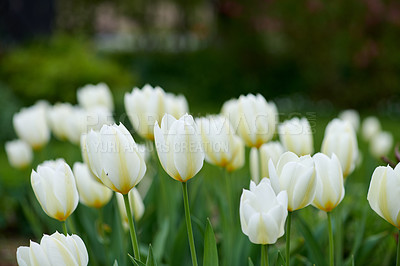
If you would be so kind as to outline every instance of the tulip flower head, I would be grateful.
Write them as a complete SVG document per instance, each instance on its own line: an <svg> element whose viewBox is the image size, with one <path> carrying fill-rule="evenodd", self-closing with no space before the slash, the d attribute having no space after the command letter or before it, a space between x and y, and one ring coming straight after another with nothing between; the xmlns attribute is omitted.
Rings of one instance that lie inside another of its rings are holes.
<svg viewBox="0 0 400 266"><path fill-rule="evenodd" d="M250 241L255 244L272 244L276 242L278 238L284 234L284 227L288 211L288 197L286 191L282 191L276 194L272 187L269 179L263 178L257 186L252 180L250 186L250 190L243 189L240 201L240 218L241 228L244 234L248 236Z"/></svg>
<svg viewBox="0 0 400 266"><path fill-rule="evenodd" d="M14 128L19 138L23 140L29 144L34 150L39 149L43 147L49 141L50 137L50 131L47 123L46 114L46 107L42 104L37 104L27 108L24 108L13 116L13 122Z"/></svg>
<svg viewBox="0 0 400 266"><path fill-rule="evenodd" d="M69 166L63 159L58 159L54 161L46 161L38 166L36 171L32 170L31 177L31 184L36 197L45 213L49 216L60 221L65 221L72 213L76 209L79 199L78 191L76 187L74 175Z"/></svg>
<svg viewBox="0 0 400 266"><path fill-rule="evenodd" d="M89 84L77 90L77 97L79 105L88 110L92 108L100 106L106 108L110 111L113 111L114 108L112 95L110 90L108 86L104 83L100 83L96 85Z"/></svg>
<svg viewBox="0 0 400 266"><path fill-rule="evenodd" d="M231 160L225 167L228 172L232 172L244 166L245 160L245 147L244 143L240 137L236 135L234 135L232 158Z"/></svg>
<svg viewBox="0 0 400 266"><path fill-rule="evenodd" d="M311 204L314 198L316 189L316 182L314 162L310 155L299 157L295 154L291 152L285 152L280 158L276 166L276 168L271 159L269 162L269 173L272 186L277 194L278 193L286 189L288 196L288 211L294 211L303 208Z"/></svg>
<svg viewBox="0 0 400 266"><path fill-rule="evenodd" d="M300 119L296 117L290 120L288 120L279 125L279 136L282 143L286 150L293 152L300 156L314 153L313 152L313 137L310 125L306 118L302 118Z"/></svg>
<svg viewBox="0 0 400 266"><path fill-rule="evenodd" d="M338 116L341 120L346 121L348 121L353 127L356 132L359 130L360 124L360 116L357 110L349 109L341 112Z"/></svg>
<svg viewBox="0 0 400 266"><path fill-rule="evenodd" d="M6 142L5 147L5 149L10 165L14 167L19 169L23 169L30 165L33 159L33 155L31 146L28 145L25 141L21 140L14 140L12 141Z"/></svg>
<svg viewBox="0 0 400 266"><path fill-rule="evenodd" d="M261 169L261 176L264 177L268 177L269 179L269 169L268 171L269 160L273 160L272 161L275 166L278 163L280 156L286 151L281 143L277 141L272 141L274 142L269 142L262 145L259 150L260 155Z"/></svg>
<svg viewBox="0 0 400 266"><path fill-rule="evenodd" d="M344 177L346 177L351 174L355 167L357 161L358 155L358 148L357 139L354 128L349 122L338 119L335 119L330 122L326 128L324 137L321 149L321 152L329 156L335 153L341 163L342 168Z"/></svg>
<svg viewBox="0 0 400 266"><path fill-rule="evenodd" d="M39 244L30 240L30 247L22 246L18 248L16 253L18 265L23 266L55 266L53 265L62 266L84 266L88 265L89 259L87 250L84 243L80 237L74 234L66 236L57 232L51 235L44 235Z"/></svg>
<svg viewBox="0 0 400 266"><path fill-rule="evenodd" d="M102 184L98 182L96 177L94 177L85 163L76 162L73 167L73 172L76 179L77 188L79 193L79 198L81 203L87 206L95 208L100 208L107 204L110 200L112 196L112 191L108 188Z"/></svg>
<svg viewBox="0 0 400 266"><path fill-rule="evenodd" d="M364 119L362 125L362 135L364 139L364 140L369 141L376 135L381 131L381 124L378 118L374 116L371 116Z"/></svg>
<svg viewBox="0 0 400 266"><path fill-rule="evenodd" d="M154 140L154 125L155 121L160 121L165 113L166 109L166 99L165 93L163 89L159 87L153 87L147 84L141 89L135 87L131 93L126 93L124 99L125 109L132 124L134 128L138 133L142 137L150 140Z"/></svg>
<svg viewBox="0 0 400 266"><path fill-rule="evenodd" d="M184 95L175 95L171 93L166 93L165 95L166 109L166 113L170 114L176 118L177 119L178 119L185 114L189 112L189 109L187 101Z"/></svg>
<svg viewBox="0 0 400 266"><path fill-rule="evenodd" d="M370 205L373 210L380 216L388 222L400 230L400 203L399 199L400 191L400 162L394 169L388 165L387 167L381 166L377 167L373 173L368 192L367 198Z"/></svg>
<svg viewBox="0 0 400 266"><path fill-rule="evenodd" d="M105 125L101 128L100 132L92 131L87 134L86 139L87 159L89 162L88 166L90 167L94 175L101 180L102 183L113 190L122 194L127 194L132 188L138 184L143 177L146 170L146 164L141 154L138 150L137 146L132 136L122 123L118 125L115 124L111 126Z"/></svg>
<svg viewBox="0 0 400 266"><path fill-rule="evenodd" d="M393 137L391 133L389 132L380 132L373 136L371 140L369 149L371 154L376 158L378 158L378 159L383 156L388 155L392 148L393 144Z"/></svg>
<svg viewBox="0 0 400 266"><path fill-rule="evenodd" d="M178 181L185 182L197 174L201 170L205 156L202 146L201 137L196 123L191 115L186 114L178 120L173 117L172 115L166 114L161 121L161 128L156 121L154 128L154 133L156 148L161 164L166 172L173 178Z"/></svg>
<svg viewBox="0 0 400 266"><path fill-rule="evenodd" d="M318 153L313 156L315 166L317 183L316 188L316 193L312 205L321 210L328 212L332 211L342 200L344 196L345 192L344 187L343 175L340 162L334 153L331 158L326 155L321 153Z"/></svg>

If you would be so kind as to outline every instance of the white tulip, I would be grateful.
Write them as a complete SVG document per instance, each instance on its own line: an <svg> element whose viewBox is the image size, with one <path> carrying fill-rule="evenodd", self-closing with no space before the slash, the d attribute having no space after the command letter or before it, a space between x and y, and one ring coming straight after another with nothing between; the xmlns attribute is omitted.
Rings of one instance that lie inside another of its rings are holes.
<svg viewBox="0 0 400 266"><path fill-rule="evenodd" d="M99 132L92 131L87 134L86 139L87 159L90 161L88 165L91 169L94 175L102 181L102 183L113 190L122 194L127 194L132 188L138 184L143 177L146 170L146 164L140 153L132 136L121 122L118 126L114 124L111 126L104 125Z"/></svg>
<svg viewBox="0 0 400 266"><path fill-rule="evenodd" d="M349 109L341 112L338 116L341 120L346 121L348 121L353 127L356 132L359 130L360 124L360 116L357 110Z"/></svg>
<svg viewBox="0 0 400 266"><path fill-rule="evenodd" d="M144 213L145 209L145 207L142 199L137 189L135 188L134 188L128 193L130 205L132 215L134 216L135 221L139 221L142 217ZM128 217L126 211L124 200L123 196L119 193L116 193L117 201L120 214L124 229L127 230L129 229L129 224Z"/></svg>
<svg viewBox="0 0 400 266"><path fill-rule="evenodd" d="M50 136L50 131L46 119L46 109L43 104L39 104L26 108L24 108L13 116L13 125L18 137L26 142L35 149L39 149L49 142Z"/></svg>
<svg viewBox="0 0 400 266"><path fill-rule="evenodd" d="M299 157L295 154L291 152L285 152L280 158L276 166L276 168L271 159L269 162L269 173L272 186L277 193L286 189L288 196L288 211L294 211L303 208L311 204L314 198L316 189L316 182L314 162L310 155Z"/></svg>
<svg viewBox="0 0 400 266"><path fill-rule="evenodd" d="M66 236L57 232L51 235L44 235L39 244L30 240L30 247L22 246L18 248L16 253L18 265L23 266L86 266L89 261L88 253L84 243L80 237L74 234Z"/></svg>
<svg viewBox="0 0 400 266"><path fill-rule="evenodd" d="M234 137L232 159L226 166L226 169L228 172L232 172L238 169L243 167L245 163L245 147L244 143L240 137L236 135Z"/></svg>
<svg viewBox="0 0 400 266"><path fill-rule="evenodd" d="M161 121L161 128L156 121L154 128L155 145L161 164L166 172L173 178L181 182L185 182L197 174L202 168L205 155L202 146L201 138L196 124L191 115L184 115L179 120L175 119L172 115L166 114Z"/></svg>
<svg viewBox="0 0 400 266"><path fill-rule="evenodd" d="M272 187L269 179L265 178L257 185L251 180L250 186L250 190L243 189L240 201L240 220L243 233L248 236L251 242L255 244L274 244L279 237L283 236L285 223L288 212L288 197L286 191L282 191L276 194Z"/></svg>
<svg viewBox="0 0 400 266"><path fill-rule="evenodd" d="M280 125L278 129L280 139L283 145L287 150L295 153L300 156L314 153L313 152L313 137L311 128L309 123L307 119L303 118L300 119L296 117L290 120L287 120Z"/></svg>
<svg viewBox="0 0 400 266"><path fill-rule="evenodd" d="M79 198L81 203L87 206L96 208L100 208L107 204L110 200L112 196L112 191L108 188L102 184L98 182L96 177L93 176L86 164L78 162L76 162L73 167L73 172L75 176L77 188L79 193Z"/></svg>
<svg viewBox="0 0 400 266"><path fill-rule="evenodd" d="M237 123L238 127L237 130L238 134L244 141L247 146L259 148L262 144L271 140L274 134L277 121L277 110L275 104L271 102L269 104L262 95L258 94L257 95L249 94L247 96L241 95L238 100L237 109L238 114L234 121L233 126Z"/></svg>
<svg viewBox="0 0 400 266"><path fill-rule="evenodd" d="M79 105L88 110L94 107L99 107L99 106L107 108L109 111L113 111L114 107L112 95L110 90L108 86L104 83L100 83L96 85L89 84L77 90L77 97Z"/></svg>
<svg viewBox="0 0 400 266"><path fill-rule="evenodd" d="M251 179L257 184L259 183L260 179L260 162L259 149L252 147L250 151L249 158L250 168L249 166L250 170Z"/></svg>
<svg viewBox="0 0 400 266"><path fill-rule="evenodd" d="M103 125L111 125L115 123L111 111L106 108L99 106L90 109L86 111L86 123L87 127L85 131L83 132L89 132L90 130L91 129L96 130L100 130L101 129Z"/></svg>
<svg viewBox="0 0 400 266"><path fill-rule="evenodd" d="M269 163L270 158L275 166L278 162L280 157L285 151L285 150L281 143L277 141L273 141L275 142L269 142L262 145L259 150L260 155L261 173L261 177L268 177L269 179L269 169L268 167Z"/></svg>
<svg viewBox="0 0 400 266"><path fill-rule="evenodd" d="M209 116L197 119L196 118L196 123L197 123L203 144L203 146L205 153L205 159L208 163L219 166L225 167L234 159L235 137L234 131L229 121L226 117L220 116Z"/></svg>
<svg viewBox="0 0 400 266"><path fill-rule="evenodd" d="M238 116L239 118L238 109L238 100L236 99L230 99L224 103L221 110L221 114L228 118L230 121L235 131L239 130L238 129L238 123L239 121Z"/></svg>
<svg viewBox="0 0 400 266"><path fill-rule="evenodd" d="M326 128L324 137L321 149L322 153L331 156L334 152L341 163L343 174L345 178L354 170L357 161L358 155L358 148L357 139L354 128L349 122L338 119L335 119L330 122Z"/></svg>
<svg viewBox="0 0 400 266"><path fill-rule="evenodd" d="M400 164L397 164L393 170L389 165L385 167L381 166L376 168L372 176L371 182L369 187L367 199L371 207L377 214L397 228L400 229L400 203L399 199L400 191Z"/></svg>
<svg viewBox="0 0 400 266"><path fill-rule="evenodd" d="M391 133L387 132L379 132L379 133L373 136L371 140L369 149L371 154L376 158L379 158L383 156L388 155L392 148L393 144L393 137Z"/></svg>
<svg viewBox="0 0 400 266"><path fill-rule="evenodd" d="M364 119L362 125L362 135L364 139L364 140L368 141L370 140L381 131L381 126L380 122L378 118L374 116L371 116Z"/></svg>
<svg viewBox="0 0 400 266"><path fill-rule="evenodd" d="M15 140L11 141L7 141L5 145L5 149L10 165L14 167L19 169L23 169L30 165L32 162L33 158L33 154L31 146L28 145L25 141L21 140Z"/></svg>
<svg viewBox="0 0 400 266"><path fill-rule="evenodd" d="M322 153L318 153L313 156L315 166L317 183L316 188L316 193L312 205L321 210L328 212L332 211L342 200L345 194L344 186L343 175L340 162L334 153L331 158L326 155Z"/></svg>
<svg viewBox="0 0 400 266"><path fill-rule="evenodd" d="M67 138L67 128L68 126L66 122L68 117L71 115L73 108L72 104L66 103L58 103L51 107L50 107L47 114L50 127L53 133L58 139L62 140L66 140Z"/></svg>
<svg viewBox="0 0 400 266"><path fill-rule="evenodd" d="M163 89L159 87L154 88L149 85L145 85L142 89L135 87L131 93L126 93L124 97L125 109L132 124L134 128L139 134L141 136L147 139L154 140L154 125L155 121L160 121L165 113L166 107L165 93Z"/></svg>
<svg viewBox="0 0 400 266"><path fill-rule="evenodd" d="M185 114L189 112L189 109L187 101L184 95L175 95L171 93L167 93L165 94L166 108L166 113L170 114L176 118L177 119L178 119Z"/></svg>
<svg viewBox="0 0 400 266"><path fill-rule="evenodd" d="M79 199L79 197L75 182L74 176L68 164L63 159L59 159L54 161L46 161L38 166L36 171L32 170L31 177L31 181L32 187L37 199L45 213L49 216L60 221L65 221L72 213L76 209Z"/></svg>
<svg viewBox="0 0 400 266"><path fill-rule="evenodd" d="M87 112L83 109L78 107L74 107L71 112L69 116L65 118L65 122L66 126L65 133L68 140L74 144L75 144L79 145L81 136L82 134L87 133Z"/></svg>

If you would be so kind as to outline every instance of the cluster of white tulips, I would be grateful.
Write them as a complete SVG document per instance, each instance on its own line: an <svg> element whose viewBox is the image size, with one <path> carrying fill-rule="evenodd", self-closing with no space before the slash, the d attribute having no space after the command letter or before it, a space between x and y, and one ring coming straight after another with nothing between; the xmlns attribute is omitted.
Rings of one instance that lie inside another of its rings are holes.
<svg viewBox="0 0 400 266"><path fill-rule="evenodd" d="M228 212L238 212L242 231L252 243L261 245L261 265L268 265L268 245L273 244L286 233L285 264L290 265L290 241L291 221L293 213L311 205L327 214L329 234L329 264L334 266L332 223L331 213L345 197L345 180L354 170L360 157L357 141L357 131L360 125L359 114L353 110L346 111L330 122L326 128L320 152L314 153L313 128L305 117L296 117L280 123L276 105L259 94L243 95L224 104L220 114L194 118L188 114L188 105L184 96L167 93L161 88L146 85L141 89L135 88L124 96L125 109L135 132L149 144L154 145L161 166L170 177L181 183L188 238L193 265L198 265L192 225L187 183L202 169L204 160L226 172L227 198L230 202L229 173L245 166L245 146L249 147L249 168L252 180L249 189L243 188L239 206L229 206ZM40 243L31 242L29 247L20 247L17 252L18 265L87 265L89 260L85 245L78 235L68 235L67 219L75 210L79 202L91 208L101 208L107 204L115 192L123 227L130 232L135 263L145 262L140 254L135 224L144 214L145 206L137 186L142 179L151 178L145 176L148 163L145 145L137 144L128 129L121 123L115 124L112 114L114 107L111 92L104 83L79 88L77 95L79 106L74 106L68 103L60 103L53 106L41 103L22 110L14 116L14 127L19 139L5 144L10 164L17 168L30 167L33 151L42 148L50 139L51 131L56 138L80 145L82 153L82 162L75 162L72 169L62 158L41 162L31 174L31 186L38 201L46 214L62 223L64 234L44 235ZM377 168L373 174L368 195L368 200L373 210L393 225L400 229L400 205L398 198L400 191L400 165L393 168L389 166ZM387 154L393 142L380 128L379 120L371 117L364 120L362 134L379 156ZM280 139L273 140L276 134Z"/></svg>

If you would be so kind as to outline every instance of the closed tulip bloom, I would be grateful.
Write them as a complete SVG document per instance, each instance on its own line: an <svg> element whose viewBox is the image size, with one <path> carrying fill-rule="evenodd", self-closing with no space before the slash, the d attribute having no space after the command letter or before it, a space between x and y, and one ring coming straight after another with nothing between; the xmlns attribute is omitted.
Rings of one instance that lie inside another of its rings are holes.
<svg viewBox="0 0 400 266"><path fill-rule="evenodd" d="M321 210L328 212L332 211L342 200L345 194L344 186L343 175L340 163L338 159L334 153L331 158L326 155L321 153L318 153L313 156L315 166L317 183L316 188L316 193L312 205Z"/></svg>
<svg viewBox="0 0 400 266"><path fill-rule="evenodd" d="M166 113L170 114L176 118L177 119L178 119L185 114L189 112L189 109L187 101L184 95L175 95L171 93L167 93L165 94L166 108Z"/></svg>
<svg viewBox="0 0 400 266"><path fill-rule="evenodd" d="M397 164L394 169L389 166L381 166L377 167L373 173L367 197L369 203L371 207L377 214L397 228L400 229L400 203L399 199L400 191L400 164Z"/></svg>
<svg viewBox="0 0 400 266"><path fill-rule="evenodd" d="M375 158L379 158L383 156L388 155L392 148L393 144L393 137L391 133L387 132L379 132L379 133L372 137L369 148L370 152Z"/></svg>
<svg viewBox="0 0 400 266"><path fill-rule="evenodd" d="M115 123L111 111L104 107L99 106L90 109L86 111L86 130L83 132L88 132L92 129L96 131L100 130L101 129L103 125L111 125Z"/></svg>
<svg viewBox="0 0 400 266"><path fill-rule="evenodd" d="M343 174L345 178L354 170L358 156L358 149L357 138L353 126L349 122L343 121L339 119L335 119L330 122L326 128L324 137L321 149L322 153L331 156L334 152L341 163Z"/></svg>
<svg viewBox="0 0 400 266"><path fill-rule="evenodd" d="M49 142L50 136L50 131L46 119L46 109L43 104L38 104L27 108L24 108L13 116L13 125L15 130L18 137L26 142L35 149L39 149Z"/></svg>
<svg viewBox="0 0 400 266"><path fill-rule="evenodd" d="M234 135L232 158L232 159L225 167L228 172L232 172L243 167L245 163L245 147L244 143L240 137L236 135Z"/></svg>
<svg viewBox="0 0 400 266"><path fill-rule="evenodd" d="M275 132L277 112L276 107L274 103L268 103L262 95L258 94L257 95L249 94L246 96L243 95L239 97L237 106L238 118L234 118L238 126L237 130L238 134L244 141L247 146L259 148L264 143L272 139Z"/></svg>
<svg viewBox="0 0 400 266"><path fill-rule="evenodd" d="M255 244L274 244L279 237L283 236L285 223L288 212L288 197L286 191L282 191L276 194L272 187L269 179L265 178L257 185L251 180L250 186L250 190L243 189L240 201L240 220L243 233L248 236L251 242Z"/></svg>
<svg viewBox="0 0 400 266"><path fill-rule="evenodd" d="M73 172L75 176L77 188L79 193L79 198L81 203L87 206L96 208L100 208L107 204L110 200L112 196L112 190L103 185L98 182L96 177L93 176L86 164L78 162L76 162L73 167Z"/></svg>
<svg viewBox="0 0 400 266"><path fill-rule="evenodd" d="M58 139L62 140L66 140L67 138L67 132L68 124L66 123L67 119L71 114L73 110L73 106L71 104L67 103L58 103L53 106L49 108L48 114L48 119L50 127L53 133Z"/></svg>
<svg viewBox="0 0 400 266"><path fill-rule="evenodd" d="M5 150L8 158L8 160L11 166L19 169L23 169L30 165L33 159L33 156L32 149L25 141L21 140L14 140L12 141L6 142L5 146Z"/></svg>
<svg viewBox="0 0 400 266"><path fill-rule="evenodd" d="M29 247L25 246L22 246L18 248L16 253L18 265L23 266L84 266L88 265L89 259L87 250L84 243L80 237L74 234L66 236L57 232L51 235L44 235L39 244L35 242L31 241Z"/></svg>
<svg viewBox="0 0 400 266"><path fill-rule="evenodd" d="M142 199L137 189L133 188L128 194L130 203L131 211L134 217L135 221L139 221L142 217L144 213L145 209L145 207ZM129 229L128 218L125 207L124 202L123 196L121 194L117 193L116 194L118 205L119 210L121 217L124 229L127 230Z"/></svg>
<svg viewBox="0 0 400 266"><path fill-rule="evenodd" d="M74 107L71 112L70 115L65 118L65 126L66 124L65 134L67 138L70 142L74 144L79 145L81 136L83 133L87 133L88 128L87 123L87 112L83 109L78 107Z"/></svg>
<svg viewBox="0 0 400 266"><path fill-rule="evenodd" d="M285 152L280 158L276 166L276 168L271 159L269 162L269 173L272 186L277 194L280 191L286 190L288 195L288 211L294 211L303 208L311 204L314 198L316 189L316 182L314 162L310 155L299 157L295 154L291 152Z"/></svg>
<svg viewBox="0 0 400 266"><path fill-rule="evenodd" d="M49 216L60 221L65 221L72 213L76 209L79 199L79 197L75 182L74 176L68 164L62 159L60 159L53 161L47 161L39 165L36 171L32 170L31 177L31 184L36 197L45 213Z"/></svg>
<svg viewBox="0 0 400 266"><path fill-rule="evenodd" d="M172 115L166 114L161 121L161 128L156 121L154 128L154 133L156 148L161 164L166 172L173 178L178 181L185 182L197 174L202 168L205 155L202 146L201 137L196 124L192 116L186 114L178 120L173 117Z"/></svg>
<svg viewBox="0 0 400 266"><path fill-rule="evenodd" d="M224 103L221 110L221 114L228 118L230 121L235 131L239 130L238 129L239 116L238 111L238 99L230 99Z"/></svg>
<svg viewBox="0 0 400 266"><path fill-rule="evenodd" d="M147 84L141 89L135 87L131 93L126 93L124 97L125 109L132 124L134 128L142 137L150 140L154 140L154 123L161 120L166 111L166 106L165 93L163 89L159 87L154 88Z"/></svg>
<svg viewBox="0 0 400 266"><path fill-rule="evenodd" d="M205 159L208 163L219 166L224 167L230 163L233 158L235 141L234 136L234 132L232 127L229 121L226 117L220 116L210 116L197 119L196 120L201 136L205 153Z"/></svg>
<svg viewBox="0 0 400 266"><path fill-rule="evenodd" d="M371 116L364 119L362 125L362 135L364 139L364 140L368 141L370 140L381 131L381 126L380 122L378 118L373 116Z"/></svg>
<svg viewBox="0 0 400 266"><path fill-rule="evenodd" d="M102 183L113 190L122 194L127 194L132 188L138 184L143 177L146 170L146 164L140 153L132 136L122 123L110 126L105 125L101 128L100 132L92 131L87 134L86 139L87 158L89 161L89 165L94 175L102 181Z"/></svg>
<svg viewBox="0 0 400 266"><path fill-rule="evenodd" d="M282 145L279 141L275 141L273 142L269 142L262 145L259 150L260 155L261 171L261 176L264 177L268 177L269 179L269 170L268 167L270 158L275 166L277 164L280 157L285 151L284 147Z"/></svg>
<svg viewBox="0 0 400 266"><path fill-rule="evenodd" d="M296 117L290 120L287 120L280 125L278 129L280 139L283 145L287 150L295 153L300 156L314 153L313 152L313 137L310 125L306 118L302 118L300 119Z"/></svg>
<svg viewBox="0 0 400 266"><path fill-rule="evenodd" d="M77 97L79 105L88 110L94 107L98 107L99 106L104 107L113 112L114 107L112 95L110 90L108 86L104 83L100 83L96 85L89 84L77 90Z"/></svg>
<svg viewBox="0 0 400 266"><path fill-rule="evenodd" d="M357 110L349 109L341 112L338 117L342 120L345 121L347 121L352 125L356 132L359 130L360 124L360 116Z"/></svg>

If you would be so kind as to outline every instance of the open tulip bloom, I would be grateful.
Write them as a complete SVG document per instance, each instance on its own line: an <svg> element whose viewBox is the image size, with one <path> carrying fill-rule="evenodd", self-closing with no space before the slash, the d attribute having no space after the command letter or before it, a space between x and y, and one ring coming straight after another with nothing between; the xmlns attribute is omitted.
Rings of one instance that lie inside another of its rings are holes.
<svg viewBox="0 0 400 266"><path fill-rule="evenodd" d="M288 197L286 191L282 191L276 194L272 187L269 179L263 178L258 185L251 181L249 190L244 189L240 201L240 220L243 233L247 235L252 243L262 245L262 265L268 262L266 245L275 243L279 237L283 236L284 232L284 227L287 215Z"/></svg>
<svg viewBox="0 0 400 266"><path fill-rule="evenodd" d="M154 128L154 132L155 144L161 164L165 171L175 180L182 182L183 195L187 228L192 260L193 265L197 265L197 260L191 223L187 189L187 181L196 175L202 168L205 156L202 146L201 137L196 123L191 115L186 114L177 120L171 115L165 114L161 122L161 128L156 121Z"/></svg>

